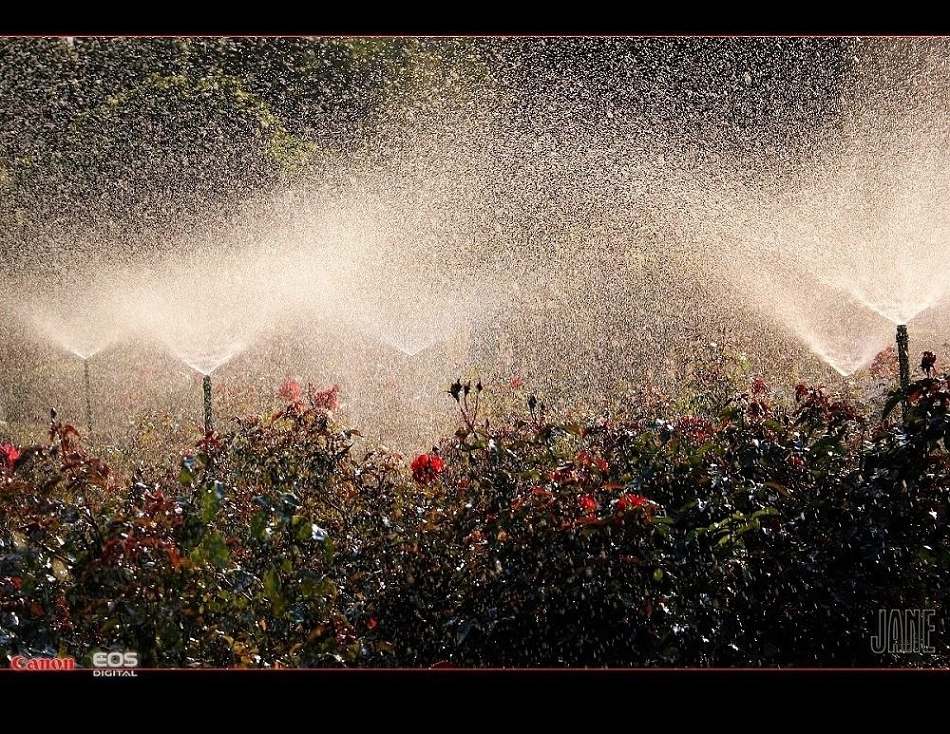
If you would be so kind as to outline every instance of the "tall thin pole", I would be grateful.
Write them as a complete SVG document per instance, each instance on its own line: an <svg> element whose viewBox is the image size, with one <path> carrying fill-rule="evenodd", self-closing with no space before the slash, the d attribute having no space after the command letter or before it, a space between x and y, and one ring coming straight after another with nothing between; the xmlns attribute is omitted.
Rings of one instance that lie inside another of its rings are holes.
<svg viewBox="0 0 950 734"><path fill-rule="evenodd" d="M85 419L89 437L91 437L93 429L92 424L91 389L90 372L88 359L83 360L84 370L85 409Z"/></svg>
<svg viewBox="0 0 950 734"><path fill-rule="evenodd" d="M900 386L902 393L902 414L906 418L908 406L906 394L909 386L910 376L908 350L908 334L906 325L902 324L897 326L897 334L896 338L898 351L900 378Z"/></svg>
<svg viewBox="0 0 950 734"><path fill-rule="evenodd" d="M206 434L210 434L213 430L212 403L211 378L210 375L205 375L203 379L204 411L204 416L205 430Z"/></svg>

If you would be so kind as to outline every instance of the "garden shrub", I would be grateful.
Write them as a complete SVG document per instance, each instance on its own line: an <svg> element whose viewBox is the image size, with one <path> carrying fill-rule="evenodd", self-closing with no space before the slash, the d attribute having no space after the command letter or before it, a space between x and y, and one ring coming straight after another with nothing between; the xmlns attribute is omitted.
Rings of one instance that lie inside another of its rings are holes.
<svg viewBox="0 0 950 734"><path fill-rule="evenodd" d="M0 651L4 654L69 654L87 666L95 650L136 650L145 666L313 666L948 665L950 657L940 613L950 584L948 376L934 374L932 362L905 394L894 394L884 414L869 414L820 390L798 386L794 406L777 399L760 378L704 404L696 413L655 418L633 405L596 415L556 418L533 396L506 421L480 415L481 384L455 382L449 392L459 405L460 430L410 461L381 449L357 456L356 435L335 420L336 391L282 390L285 406L270 416L236 420L228 433L207 436L165 471L142 467L126 482L83 450L75 430L52 419L49 443L27 447L0 444ZM880 609L937 609L932 653L874 655L870 643ZM891 412L902 398L908 402L900 421Z"/></svg>

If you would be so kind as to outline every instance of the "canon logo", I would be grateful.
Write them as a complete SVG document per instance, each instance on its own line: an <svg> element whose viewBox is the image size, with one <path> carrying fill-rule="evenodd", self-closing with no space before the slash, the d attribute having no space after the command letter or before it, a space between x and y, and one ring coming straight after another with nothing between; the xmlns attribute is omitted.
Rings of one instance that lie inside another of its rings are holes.
<svg viewBox="0 0 950 734"><path fill-rule="evenodd" d="M23 656L14 656L9 663L12 670L19 671L57 671L74 670L76 666L75 660L70 657L58 658L60 657L50 658L30 658Z"/></svg>

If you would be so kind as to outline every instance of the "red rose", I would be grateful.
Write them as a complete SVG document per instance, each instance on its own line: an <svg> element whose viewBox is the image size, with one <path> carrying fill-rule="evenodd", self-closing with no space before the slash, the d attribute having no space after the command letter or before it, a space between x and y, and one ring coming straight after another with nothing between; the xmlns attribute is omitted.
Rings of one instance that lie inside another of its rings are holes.
<svg viewBox="0 0 950 734"><path fill-rule="evenodd" d="M282 399L290 403L298 403L301 399L302 393L302 389L299 383L295 379L288 377L281 385L278 391L278 396Z"/></svg>
<svg viewBox="0 0 950 734"><path fill-rule="evenodd" d="M310 389L310 399L314 407L330 411L336 410L339 406L339 393L340 389L339 385L334 385L322 391L314 391L312 387Z"/></svg>
<svg viewBox="0 0 950 734"><path fill-rule="evenodd" d="M1 462L12 468L20 457L21 453L15 446L10 443L2 443L0 446L0 462Z"/></svg>
<svg viewBox="0 0 950 734"><path fill-rule="evenodd" d="M620 497L617 502L617 509L622 512L645 506L649 503L649 500L641 495L633 493L629 493Z"/></svg>
<svg viewBox="0 0 950 734"><path fill-rule="evenodd" d="M418 483L423 484L428 484L434 481L437 477L444 469L444 462L442 458L437 455L428 453L417 456L410 466L414 480Z"/></svg>
<svg viewBox="0 0 950 734"><path fill-rule="evenodd" d="M589 514L596 512L599 506L597 501L592 495L586 495L579 498L579 504L581 509L584 513Z"/></svg>

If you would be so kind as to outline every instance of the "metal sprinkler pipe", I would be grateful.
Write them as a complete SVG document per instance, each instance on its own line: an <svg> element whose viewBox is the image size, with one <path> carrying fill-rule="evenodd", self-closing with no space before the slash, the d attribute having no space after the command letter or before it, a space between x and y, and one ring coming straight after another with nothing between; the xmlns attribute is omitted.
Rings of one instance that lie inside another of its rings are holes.
<svg viewBox="0 0 950 734"><path fill-rule="evenodd" d="M210 434L213 430L212 401L211 379L210 375L205 375L203 379L204 413L205 434Z"/></svg>
<svg viewBox="0 0 950 734"><path fill-rule="evenodd" d="M93 431L92 420L91 393L91 386L89 364L88 359L83 359L84 371L85 408L85 420L89 437L91 437Z"/></svg>
<svg viewBox="0 0 950 734"><path fill-rule="evenodd" d="M896 338L898 353L900 377L900 386L902 393L902 412L906 418L907 402L906 394L909 386L910 376L908 350L908 333L906 324L901 324L897 326L897 333Z"/></svg>

